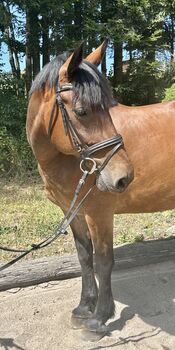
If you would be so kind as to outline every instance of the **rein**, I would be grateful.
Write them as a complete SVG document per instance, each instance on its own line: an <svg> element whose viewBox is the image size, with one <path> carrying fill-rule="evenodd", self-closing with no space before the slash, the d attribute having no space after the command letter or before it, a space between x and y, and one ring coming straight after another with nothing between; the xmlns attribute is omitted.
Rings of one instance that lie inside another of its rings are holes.
<svg viewBox="0 0 175 350"><path fill-rule="evenodd" d="M0 249L6 251L10 252L21 253L21 254L7 263L0 267L0 271L2 271L15 263L33 251L38 250L47 246L58 238L62 234L67 234L67 229L70 224L74 219L77 214L81 208L86 199L96 185L96 178L92 185L77 205L76 204L79 195L81 190L85 183L88 176L94 173L99 176L101 172L113 156L123 145L123 140L121 135L117 135L111 138L97 143L89 146L84 142L70 120L69 115L65 107L60 94L61 92L68 91L73 89L73 84L66 84L62 86L58 86L56 93L56 101L53 107L50 118L48 129L48 134L51 139L52 128L53 130L54 121L58 114L55 115L55 109L60 108L64 126L65 134L69 136L75 148L80 155L80 168L83 174L79 181L75 191L74 196L69 209L60 224L56 229L53 234L44 240L37 244L31 244L28 249L23 250L4 247L0 246ZM99 166L97 166L96 161L89 156L100 150L111 146L114 146L105 159L103 163ZM86 163L90 164L91 168L87 169Z"/></svg>
<svg viewBox="0 0 175 350"><path fill-rule="evenodd" d="M1 266L0 267L0 271L2 271L9 267L30 253L35 250L38 250L47 246L54 241L62 234L67 234L67 229L70 224L73 220L81 208L84 202L95 186L95 181L93 184L87 192L83 197L77 206L75 207L76 202L80 192L85 183L87 177L90 173L89 171L85 170L80 180L76 188L72 202L68 211L61 222L58 228L57 227L53 234L44 240L37 244L31 244L28 249L24 250L9 248L0 246L0 249L4 251L12 252L21 253L21 254L7 263Z"/></svg>

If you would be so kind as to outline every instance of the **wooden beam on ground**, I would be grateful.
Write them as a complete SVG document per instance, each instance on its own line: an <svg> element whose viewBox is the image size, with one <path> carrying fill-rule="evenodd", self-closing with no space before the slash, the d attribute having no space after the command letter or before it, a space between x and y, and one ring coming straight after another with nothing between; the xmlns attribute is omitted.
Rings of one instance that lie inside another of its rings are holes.
<svg viewBox="0 0 175 350"><path fill-rule="evenodd" d="M37 284L55 280L60 280L77 277L81 276L81 269L76 254L72 255L68 255L47 257L19 262L5 270L0 272L0 291L18 287L24 287ZM175 260L175 238L172 239L158 240L134 243L135 244L125 244L114 248L114 253L115 263L114 270L124 269L171 260ZM0 262L0 266L4 265Z"/></svg>

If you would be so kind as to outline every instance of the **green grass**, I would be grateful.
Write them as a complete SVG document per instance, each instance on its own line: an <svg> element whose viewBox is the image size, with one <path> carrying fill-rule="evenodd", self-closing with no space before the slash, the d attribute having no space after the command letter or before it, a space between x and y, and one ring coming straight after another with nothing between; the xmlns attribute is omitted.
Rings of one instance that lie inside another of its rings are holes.
<svg viewBox="0 0 175 350"><path fill-rule="evenodd" d="M175 210L170 211L160 212L156 213L134 214L116 215L114 221L114 244L119 244L129 242L135 242L142 241L150 239L156 239L169 238L175 235Z"/></svg>
<svg viewBox="0 0 175 350"><path fill-rule="evenodd" d="M54 230L58 225L63 216L61 210L53 204L45 197L42 185L38 181L37 183L31 182L26 184L22 184L13 182L6 183L8 182L1 181L0 198L1 198L0 205L0 245L22 248L27 247L32 243L38 243L46 237L52 234ZM58 254L62 254L68 252L72 252L74 249L74 242L71 234L66 236L62 236L54 243L46 248L30 254L34 256L40 256ZM11 254L0 251L0 259L6 259L13 256Z"/></svg>
<svg viewBox="0 0 175 350"><path fill-rule="evenodd" d="M41 182L39 180L26 183L21 183L18 181L8 182L1 179L0 186L0 245L22 248L27 247L32 243L37 243L51 234L58 225L63 216L61 210L49 201L45 196ZM166 238L175 234L175 210L160 213L148 214L138 214L116 215L114 221L114 244L139 241L150 239ZM66 236L62 236L56 241L46 248L30 254L27 258L49 255L71 253L75 250L72 234L69 229L70 234ZM14 255L0 251L0 259L9 259Z"/></svg>

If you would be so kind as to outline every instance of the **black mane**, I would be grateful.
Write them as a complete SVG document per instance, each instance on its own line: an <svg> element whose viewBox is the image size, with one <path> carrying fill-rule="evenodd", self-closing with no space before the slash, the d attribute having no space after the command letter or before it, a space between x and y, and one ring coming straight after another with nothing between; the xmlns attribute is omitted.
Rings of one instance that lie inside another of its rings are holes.
<svg viewBox="0 0 175 350"><path fill-rule="evenodd" d="M79 66L77 70L75 75L75 79L71 82L73 86L74 94L73 105L75 105L78 98L84 107L91 110L104 109L109 109L114 103L112 95L111 89L107 81L94 65L84 60ZM36 77L33 83L29 93L29 97L31 97L32 93L37 90L42 90L44 87L46 82L48 83L50 88L56 87L58 82L59 75L59 71L61 67L64 63L70 54L66 52L53 59L50 63L46 64Z"/></svg>
<svg viewBox="0 0 175 350"><path fill-rule="evenodd" d="M33 82L29 93L29 97L31 97L31 96L34 91L41 90L44 88L46 81L49 85L51 89L52 88L56 86L58 81L59 71L61 67L64 63L70 54L67 52L64 53L56 57L50 62L45 65L42 70L38 73Z"/></svg>

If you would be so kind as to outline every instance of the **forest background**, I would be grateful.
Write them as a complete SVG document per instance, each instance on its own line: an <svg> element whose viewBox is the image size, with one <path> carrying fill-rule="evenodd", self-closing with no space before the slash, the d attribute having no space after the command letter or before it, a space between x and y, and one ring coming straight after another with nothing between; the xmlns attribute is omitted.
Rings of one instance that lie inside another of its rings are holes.
<svg viewBox="0 0 175 350"><path fill-rule="evenodd" d="M109 37L109 47L102 63L101 70L110 80L115 97L122 103L129 105L138 105L154 103L167 99L175 98L175 69L174 56L175 34L175 1L161 0L157 1L153 0L68 0L27 0L5 1L1 0L0 5L0 172L1 176L32 176L36 174L36 164L26 140L25 125L27 102L27 97L32 81L41 68L55 56L66 50L75 48L83 40L85 44L85 54L89 53L101 43L104 38ZM6 46L8 50L8 55L11 72L4 72L5 63L3 51Z"/></svg>

